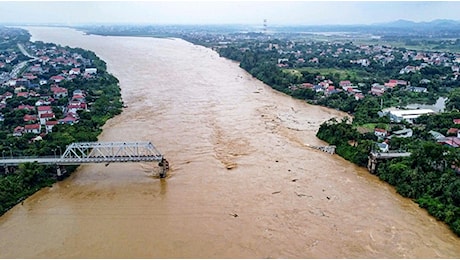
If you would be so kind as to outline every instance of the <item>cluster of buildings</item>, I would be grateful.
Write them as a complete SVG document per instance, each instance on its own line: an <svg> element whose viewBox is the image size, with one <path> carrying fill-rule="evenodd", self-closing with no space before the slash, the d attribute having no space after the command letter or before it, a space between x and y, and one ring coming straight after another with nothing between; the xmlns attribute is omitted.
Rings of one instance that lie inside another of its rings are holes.
<svg viewBox="0 0 460 260"><path fill-rule="evenodd" d="M427 89L423 87L413 87L409 85L407 81L398 79L391 79L383 84L376 83L372 84L370 91L365 93L361 90L364 86L364 83L353 84L350 80L344 80L339 82L337 87L332 80L327 79L323 76L317 76L316 79L318 83L314 84L308 82L296 85L289 86L290 90L303 89L311 89L318 93L321 92L327 96L335 93L344 92L355 97L356 100L360 100L364 98L366 94L370 94L376 96L380 96L390 89L394 89L396 87L404 87L408 91L422 93L426 93Z"/></svg>
<svg viewBox="0 0 460 260"><path fill-rule="evenodd" d="M74 80L78 78L89 79L97 76L97 69L91 66L92 61L75 52L69 51L68 49L51 45L43 45L39 47L30 43L27 48L31 53L26 52L22 46L28 60L18 61L10 72L2 75L1 79L0 111L24 110L23 123L15 126L11 134L16 137L29 133L37 134L35 141L52 131L53 127L58 124L73 124L79 121L78 112L88 110L85 91L74 89L69 93L69 89L63 87L65 82ZM12 73L18 66L22 67L20 73ZM0 113L0 121L4 121L7 115ZM0 55L0 65L6 61ZM14 54L4 56L5 57L19 56ZM63 116L57 118L56 113Z"/></svg>

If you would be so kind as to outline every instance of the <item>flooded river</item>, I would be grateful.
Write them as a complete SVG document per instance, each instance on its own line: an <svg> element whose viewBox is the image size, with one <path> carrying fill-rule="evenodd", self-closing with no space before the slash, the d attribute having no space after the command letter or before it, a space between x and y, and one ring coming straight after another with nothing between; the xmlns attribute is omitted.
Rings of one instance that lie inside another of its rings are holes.
<svg viewBox="0 0 460 260"><path fill-rule="evenodd" d="M458 258L460 254L460 240L443 224L436 221L414 203L396 194L393 188L383 183L363 169L355 166L336 155L330 155L307 147L324 144L314 136L320 124L331 117L345 116L337 111L310 105L276 92L252 77L231 61L221 58L214 51L177 39L165 39L94 36L68 29L54 28L29 28L33 39L92 50L107 62L109 71L119 79L126 108L123 113L106 123L100 141L152 141L170 162L171 170L165 180L156 179L153 163L142 163L81 166L69 179L38 192L0 218L0 257L5 258Z"/></svg>

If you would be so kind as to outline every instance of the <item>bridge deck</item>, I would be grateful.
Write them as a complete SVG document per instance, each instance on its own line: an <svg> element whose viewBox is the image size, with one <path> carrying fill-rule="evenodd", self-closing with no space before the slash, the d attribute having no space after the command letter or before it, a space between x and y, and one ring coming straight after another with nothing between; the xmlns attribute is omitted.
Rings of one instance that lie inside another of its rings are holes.
<svg viewBox="0 0 460 260"><path fill-rule="evenodd" d="M23 163L31 162L35 162L39 164L50 165L76 165L90 163L106 163L129 162L141 162L162 161L163 155L149 142L90 142L88 143L73 143L69 145L63 154L58 157L53 157L49 156L45 157L18 157L2 158L0 161L0 165L5 166L16 166Z"/></svg>
<svg viewBox="0 0 460 260"><path fill-rule="evenodd" d="M371 152L371 156L378 159L388 159L402 157L408 157L412 154L408 152Z"/></svg>

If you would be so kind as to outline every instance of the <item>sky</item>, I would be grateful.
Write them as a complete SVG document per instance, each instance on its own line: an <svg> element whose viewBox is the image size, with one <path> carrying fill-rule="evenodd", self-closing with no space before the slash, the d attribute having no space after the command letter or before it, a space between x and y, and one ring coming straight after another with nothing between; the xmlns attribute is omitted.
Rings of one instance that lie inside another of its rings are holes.
<svg viewBox="0 0 460 260"><path fill-rule="evenodd" d="M224 24L240 24L263 25L265 18L268 25L310 25L367 24L389 22L401 19L418 22L439 19L450 19L460 21L460 1L306 1L262 1L227 1L223 0L205 1L158 1L154 0L134 1L8 1L0 0L0 24L57 24L70 25L93 24Z"/></svg>

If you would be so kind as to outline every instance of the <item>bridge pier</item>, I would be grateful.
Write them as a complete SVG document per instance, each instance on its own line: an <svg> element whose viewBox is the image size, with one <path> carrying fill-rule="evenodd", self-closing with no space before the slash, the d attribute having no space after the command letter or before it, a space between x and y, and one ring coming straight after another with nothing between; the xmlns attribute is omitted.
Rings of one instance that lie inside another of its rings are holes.
<svg viewBox="0 0 460 260"><path fill-rule="evenodd" d="M56 175L58 179L61 179L63 175L67 173L67 171L65 167L66 166L60 165L56 165Z"/></svg>
<svg viewBox="0 0 460 260"><path fill-rule="evenodd" d="M165 178L169 169L169 162L164 158L162 158L162 159L158 165L163 168L161 170L161 171L159 175L160 178Z"/></svg>
<svg viewBox="0 0 460 260"><path fill-rule="evenodd" d="M367 169L368 169L370 173L375 174L377 169L378 162L376 158L371 156L368 157L368 162Z"/></svg>
<svg viewBox="0 0 460 260"><path fill-rule="evenodd" d="M6 175L11 174L9 173L14 173L16 169L16 167L15 166L5 165L3 167L4 171L2 172Z"/></svg>

